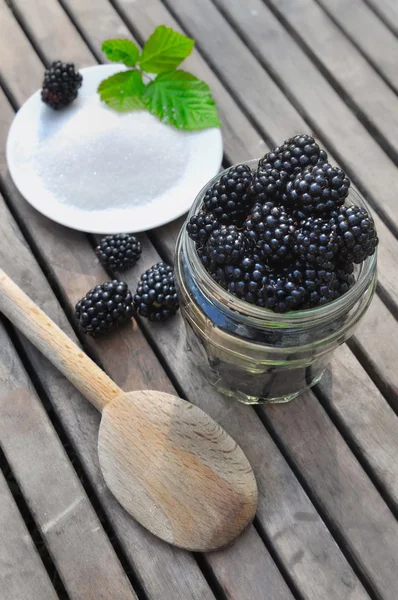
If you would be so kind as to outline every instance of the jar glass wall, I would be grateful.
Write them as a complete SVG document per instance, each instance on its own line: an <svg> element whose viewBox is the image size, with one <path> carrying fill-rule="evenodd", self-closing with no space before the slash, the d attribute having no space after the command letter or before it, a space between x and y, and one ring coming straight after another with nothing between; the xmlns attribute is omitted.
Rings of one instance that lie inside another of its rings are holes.
<svg viewBox="0 0 398 600"><path fill-rule="evenodd" d="M185 224L180 233L176 249L175 275L181 310L186 326L187 350L193 360L193 368L199 368L216 389L245 403L282 402L290 400L319 381L331 357L332 351L350 337L370 304L376 285L376 253L356 268L356 283L342 296L333 302L311 309L280 314L242 301L226 291L213 280L200 262L194 242L187 236ZM204 194L219 176L218 174L198 195L187 219L200 210ZM352 189L346 203L366 206L364 199ZM251 168L256 168L258 161L249 161Z"/></svg>

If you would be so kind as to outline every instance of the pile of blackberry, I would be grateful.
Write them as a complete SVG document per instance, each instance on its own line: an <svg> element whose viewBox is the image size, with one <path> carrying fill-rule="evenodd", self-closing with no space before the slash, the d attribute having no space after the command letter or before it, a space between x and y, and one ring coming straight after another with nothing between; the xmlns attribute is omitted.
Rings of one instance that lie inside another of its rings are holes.
<svg viewBox="0 0 398 600"><path fill-rule="evenodd" d="M278 312L309 309L331 302L345 293L355 283L354 264L359 264L375 252L378 240L373 219L364 208L350 204L347 198L351 182L343 170L329 164L328 157L311 136L302 134L288 139L263 157L253 173L245 163L229 168L206 192L200 212L193 216L186 225L188 234L195 243L200 260L214 280L231 294L252 304Z"/></svg>

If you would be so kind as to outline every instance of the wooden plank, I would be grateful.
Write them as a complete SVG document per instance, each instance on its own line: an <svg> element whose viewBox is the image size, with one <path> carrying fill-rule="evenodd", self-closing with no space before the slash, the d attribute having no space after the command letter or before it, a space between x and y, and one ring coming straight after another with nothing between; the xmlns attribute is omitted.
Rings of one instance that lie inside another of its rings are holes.
<svg viewBox="0 0 398 600"><path fill-rule="evenodd" d="M232 555L234 564L227 558L223 566L225 571L231 570L241 581L239 594L255 598L262 598L263 588L258 586L266 577L268 581L267 587L272 585L275 597L288 600L291 598L290 592L257 534L253 530L253 534L238 546L239 550ZM57 278L61 271L61 286L70 303L71 278L74 285L83 275L78 271L84 261L83 257L85 254L86 261L84 272L86 279L86 287L73 296L74 301L84 293L89 287L95 284L91 281L87 282L87 273L95 269L89 266L93 260L98 264L84 236L61 228L54 233L55 226L46 219L40 218L46 228L42 238L41 250L46 245L46 257L53 265L53 258L60 250L61 231L73 235L73 239L65 239L64 254L67 258L68 264L68 273L65 277L64 270L55 269L53 276ZM102 364L111 371L112 376L119 382L124 380L126 389L138 388L143 386L138 382L144 377L144 387L155 387L153 374L156 369L156 365L144 364L149 359L145 355L145 348L140 348L136 341L132 341L130 348L126 348L131 355L134 351L138 356L137 362L143 361L141 378L133 372L128 373L128 378L126 382L126 369L121 360L122 343L115 354L116 337L114 343L101 344L100 340L91 344L93 349L100 357ZM245 576L246 571L245 561L249 561L253 566L253 571L259 574L257 578L249 579ZM98 265L97 276L104 278L103 270ZM197 584L194 592L203 598L203 594ZM35 222L34 229L36 235L40 229L40 225ZM76 249L76 256L71 257L70 246ZM164 382L160 381L156 387L164 390ZM77 272L71 277L71 272L74 268ZM142 560L148 561L147 556L143 555ZM78 256L78 266L76 267L76 258ZM129 332L124 339L129 339ZM130 362L126 354L126 362ZM160 588L163 595L165 591ZM102 349L98 352L99 345ZM32 221L30 216L27 220ZM183 588L181 592L183 598Z"/></svg>
<svg viewBox="0 0 398 600"><path fill-rule="evenodd" d="M342 345L335 353L330 368L318 386L328 410L338 421L363 461L367 463L367 468L389 499L390 503L398 509L398 465L396 459L398 452L398 417L384 400L383 396L358 363L346 345ZM380 301L376 301L371 310L375 312Z"/></svg>
<svg viewBox="0 0 398 600"><path fill-rule="evenodd" d="M389 220L391 227L396 228L398 213L395 190L398 186L398 172L395 165L385 154L377 143L366 130L296 42L267 7L262 0L249 0L244 5L238 0L215 0L218 6L224 9L250 48L277 77L280 83L302 112L338 158L354 181L360 180L373 202L375 209ZM179 10L184 3L184 18L187 11L193 19L192 10L193 0L166 0ZM207 30L202 32L208 42ZM205 12L204 7L201 3L201 11Z"/></svg>
<svg viewBox="0 0 398 600"><path fill-rule="evenodd" d="M24 29L33 37L37 46L41 52L42 47L46 46L46 61L49 63L55 60L62 60L75 63L78 68L86 66L92 63L94 59L93 55L81 38L76 38L76 31L73 25L66 16L64 10L58 2L50 2L47 0L35 0L34 5L34 10L31 10L33 4L28 0L12 0L12 7L15 14L23 25ZM48 31L54 31L54 35L48 35ZM71 41L75 36L75 43L72 45ZM58 25L62 21L62 28Z"/></svg>
<svg viewBox="0 0 398 600"><path fill-rule="evenodd" d="M398 59L398 44L395 36L362 0L322 0L318 0L327 13L336 21L341 28L356 44L374 67L381 73L397 93L398 90L398 75L396 67ZM384 0L377 0L378 5Z"/></svg>
<svg viewBox="0 0 398 600"><path fill-rule="evenodd" d="M198 52L194 51L192 55L184 62L184 68L204 79L210 86L218 107L222 124L223 138L225 150L234 154L238 161L246 160L253 156L259 156L265 152L265 145L260 134L251 126L250 122L231 97L220 81L206 64ZM94 3L89 0L63 0L63 4L73 16L92 47L102 56L101 49L102 42L109 37L121 37L132 39L139 44L108 0L99 0ZM134 28L137 24L136 19L147 23L146 32L141 34L146 39L157 25L164 24L177 29L177 25L165 8L160 3L156 3L152 0L148 0L144 3L134 3ZM29 0L17 0L26 8L32 8ZM158 5L161 10L157 11Z"/></svg>
<svg viewBox="0 0 398 600"><path fill-rule="evenodd" d="M17 34L12 45L8 44L6 41L8 37L5 32L19 31L11 12L4 3L0 9L0 28L2 44L1 74L4 81L13 80L13 94L15 98L22 97L27 98L39 88L42 82L39 78L36 82L34 77L26 77L26 73L31 73L43 71L41 62L25 37ZM25 56L25 61L22 69L21 56Z"/></svg>
<svg viewBox="0 0 398 600"><path fill-rule="evenodd" d="M40 600L57 600L58 597L31 538L22 517L19 512L2 472L0 471L0 587L2 600L32 600L40 598Z"/></svg>
<svg viewBox="0 0 398 600"><path fill-rule="evenodd" d="M396 95L352 43L314 0L268 0L282 19L286 20L305 45L311 50L323 66L355 104L355 110L358 108L373 127L385 138L386 144L393 152L397 153L398 147L398 99Z"/></svg>
<svg viewBox="0 0 398 600"><path fill-rule="evenodd" d="M112 599L116 593L121 599L132 600L136 597L107 536L63 448L39 399L36 394L4 329L0 325L0 443L10 466L51 554L66 589L71 599L97 600L97 598ZM15 230L6 220L7 231L2 231L3 243L10 243ZM16 269L21 270L20 257L15 255Z"/></svg>
<svg viewBox="0 0 398 600"><path fill-rule="evenodd" d="M386 24L389 27L398 35L398 6L395 0L367 0L366 2L374 11Z"/></svg>
<svg viewBox="0 0 398 600"><path fill-rule="evenodd" d="M396 358L398 355L398 345L397 340L398 332L396 320L377 296L376 296L373 301L364 321L360 326L355 336L355 343L359 350L365 354L368 369L383 392L388 398L395 411L398 413L398 375L396 367Z"/></svg>
<svg viewBox="0 0 398 600"><path fill-rule="evenodd" d="M398 588L396 573L398 566L398 523L352 454L312 392L307 392L288 405L261 406L260 410L273 429L281 444L306 481L323 510L328 522L333 523L333 527L362 572L366 575L374 593L384 600L396 600Z"/></svg>

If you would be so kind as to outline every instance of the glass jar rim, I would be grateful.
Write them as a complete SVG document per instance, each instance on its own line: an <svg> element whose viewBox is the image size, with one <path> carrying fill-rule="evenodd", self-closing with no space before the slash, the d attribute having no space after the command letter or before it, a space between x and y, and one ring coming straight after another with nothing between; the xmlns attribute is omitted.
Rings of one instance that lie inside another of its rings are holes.
<svg viewBox="0 0 398 600"><path fill-rule="evenodd" d="M269 309L256 306L236 297L223 288L212 278L203 265L196 250L195 243L188 237L184 223L183 228L183 241L189 260L200 277L205 289L211 297L218 299L218 304L239 314L243 317L253 319L262 323L284 325L288 326L303 324L313 321L331 320L348 311L365 292L369 285L375 277L376 272L377 248L372 256L359 265L359 271L354 285L343 295L329 303L313 308L282 313L277 313ZM193 203L186 222L197 213L206 192L223 174L228 172L231 166L216 175L200 190ZM357 204L369 210L367 203L359 192L351 187L347 200L352 200L352 204ZM259 159L252 159L244 163L252 169L257 167Z"/></svg>

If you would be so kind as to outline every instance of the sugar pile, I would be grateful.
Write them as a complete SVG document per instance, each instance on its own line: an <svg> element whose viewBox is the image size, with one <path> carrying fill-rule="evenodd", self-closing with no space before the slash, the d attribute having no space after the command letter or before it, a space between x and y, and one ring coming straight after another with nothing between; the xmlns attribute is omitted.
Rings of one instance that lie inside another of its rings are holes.
<svg viewBox="0 0 398 600"><path fill-rule="evenodd" d="M86 210L103 210L148 205L157 197L179 184L186 171L193 141L192 133L183 132L162 124L153 116L143 110L126 114L104 109L97 97L83 98L79 106L70 110L53 114L45 113L34 142L35 147L29 146L29 157L37 174L43 182L47 190L63 203Z"/></svg>

